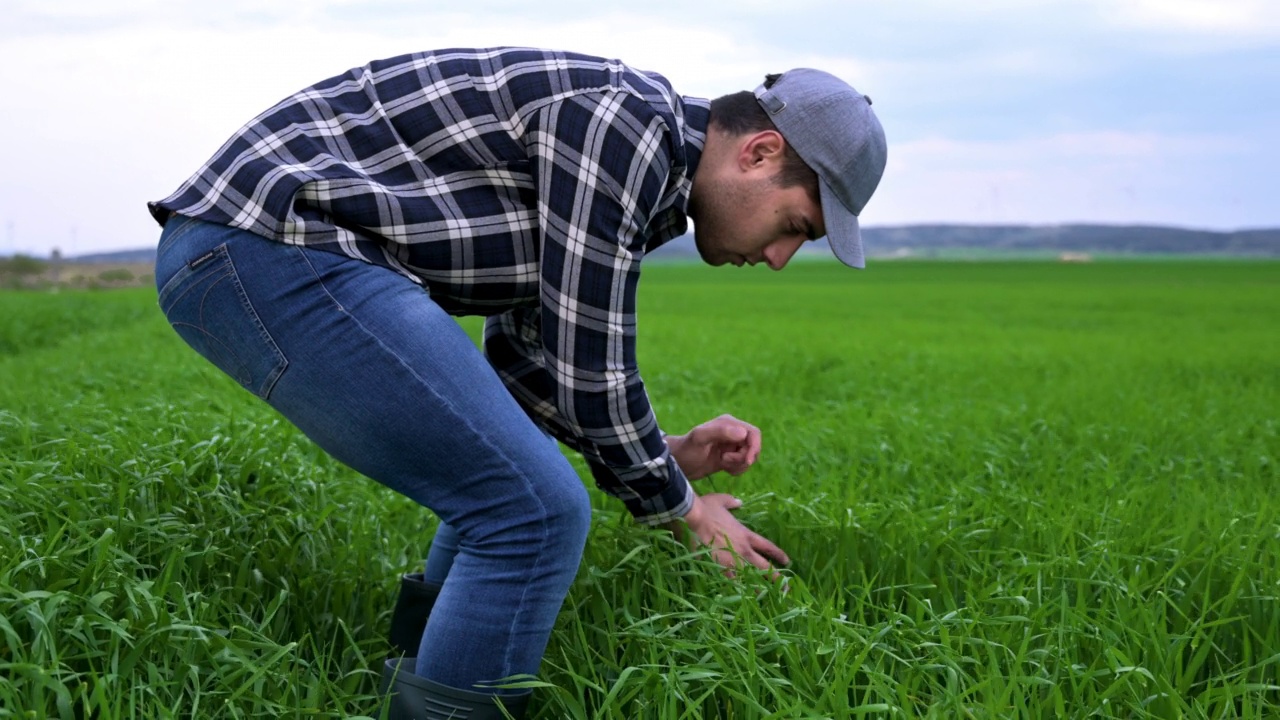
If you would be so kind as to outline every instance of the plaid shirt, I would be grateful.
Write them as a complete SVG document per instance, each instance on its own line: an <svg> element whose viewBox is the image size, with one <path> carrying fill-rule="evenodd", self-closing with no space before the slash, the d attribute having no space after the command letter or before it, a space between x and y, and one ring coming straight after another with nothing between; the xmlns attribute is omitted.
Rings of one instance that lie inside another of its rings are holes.
<svg viewBox="0 0 1280 720"><path fill-rule="evenodd" d="M665 78L601 58L521 48L431 51L374 62L300 91L263 113L237 132L201 169L168 198L148 205L161 223L170 211L247 230L273 240L335 252L392 269L427 287L432 298L453 315L486 315L484 352L512 395L538 424L585 457L600 488L621 499L641 523L658 524L686 514L694 494L663 438L636 366L636 293L641 261L647 252L685 232L689 187L705 141L708 101L676 95Z"/></svg>

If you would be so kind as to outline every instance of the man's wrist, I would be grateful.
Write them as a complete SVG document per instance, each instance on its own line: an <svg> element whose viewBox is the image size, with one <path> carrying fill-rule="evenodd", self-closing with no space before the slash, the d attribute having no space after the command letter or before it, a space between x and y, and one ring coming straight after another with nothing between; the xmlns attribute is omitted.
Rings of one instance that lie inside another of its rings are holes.
<svg viewBox="0 0 1280 720"><path fill-rule="evenodd" d="M685 435L664 435L663 438L668 448L671 460L675 465L683 470L683 465L680 461L680 456L686 437Z"/></svg>
<svg viewBox="0 0 1280 720"><path fill-rule="evenodd" d="M681 514L659 525L664 528L673 532L683 528L692 518L695 522L702 514L701 501L700 497L687 480L690 499L687 509Z"/></svg>
<svg viewBox="0 0 1280 720"><path fill-rule="evenodd" d="M679 518L672 522L673 525L687 526L692 527L699 523L703 514L702 500L697 494L691 490L693 496L688 510Z"/></svg>

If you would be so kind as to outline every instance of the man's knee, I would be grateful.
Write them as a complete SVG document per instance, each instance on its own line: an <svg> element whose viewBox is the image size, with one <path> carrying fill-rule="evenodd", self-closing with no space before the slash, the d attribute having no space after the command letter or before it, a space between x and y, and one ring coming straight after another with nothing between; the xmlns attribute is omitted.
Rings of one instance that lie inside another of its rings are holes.
<svg viewBox="0 0 1280 720"><path fill-rule="evenodd" d="M534 492L540 504L539 519L553 544L562 544L580 551L585 542L590 526L592 514L589 495L582 481L566 462L563 470L550 477L535 479L537 486Z"/></svg>
<svg viewBox="0 0 1280 720"><path fill-rule="evenodd" d="M529 457L522 468L523 492L513 493L500 502L489 505L482 520L470 528L468 544L477 550L488 548L507 554L515 548L522 554L539 552L541 548L554 547L557 552L581 552L590 527L592 512L587 489L572 467L557 451L557 457L540 463Z"/></svg>

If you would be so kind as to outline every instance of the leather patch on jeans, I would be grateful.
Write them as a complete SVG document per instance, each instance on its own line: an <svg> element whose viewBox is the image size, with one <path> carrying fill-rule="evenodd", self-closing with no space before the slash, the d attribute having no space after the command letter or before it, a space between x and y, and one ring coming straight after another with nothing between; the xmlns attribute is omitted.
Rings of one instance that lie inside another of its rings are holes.
<svg viewBox="0 0 1280 720"><path fill-rule="evenodd" d="M214 256L214 251L209 252L188 262L188 267L193 270L210 259Z"/></svg>

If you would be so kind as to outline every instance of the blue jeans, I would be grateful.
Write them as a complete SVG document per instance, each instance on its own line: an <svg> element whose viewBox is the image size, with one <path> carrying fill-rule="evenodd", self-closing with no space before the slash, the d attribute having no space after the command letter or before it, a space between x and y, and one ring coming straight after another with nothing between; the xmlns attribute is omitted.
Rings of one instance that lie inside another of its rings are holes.
<svg viewBox="0 0 1280 720"><path fill-rule="evenodd" d="M515 674L536 674L553 625L579 565L592 514L584 484L558 448L523 412L470 338L420 287L395 272L332 253L278 243L238 229L175 215L162 231L155 272L161 309L183 340L248 390L263 399L337 460L434 511L443 524L428 578L443 584L421 641L415 673L436 682L465 690Z"/></svg>

